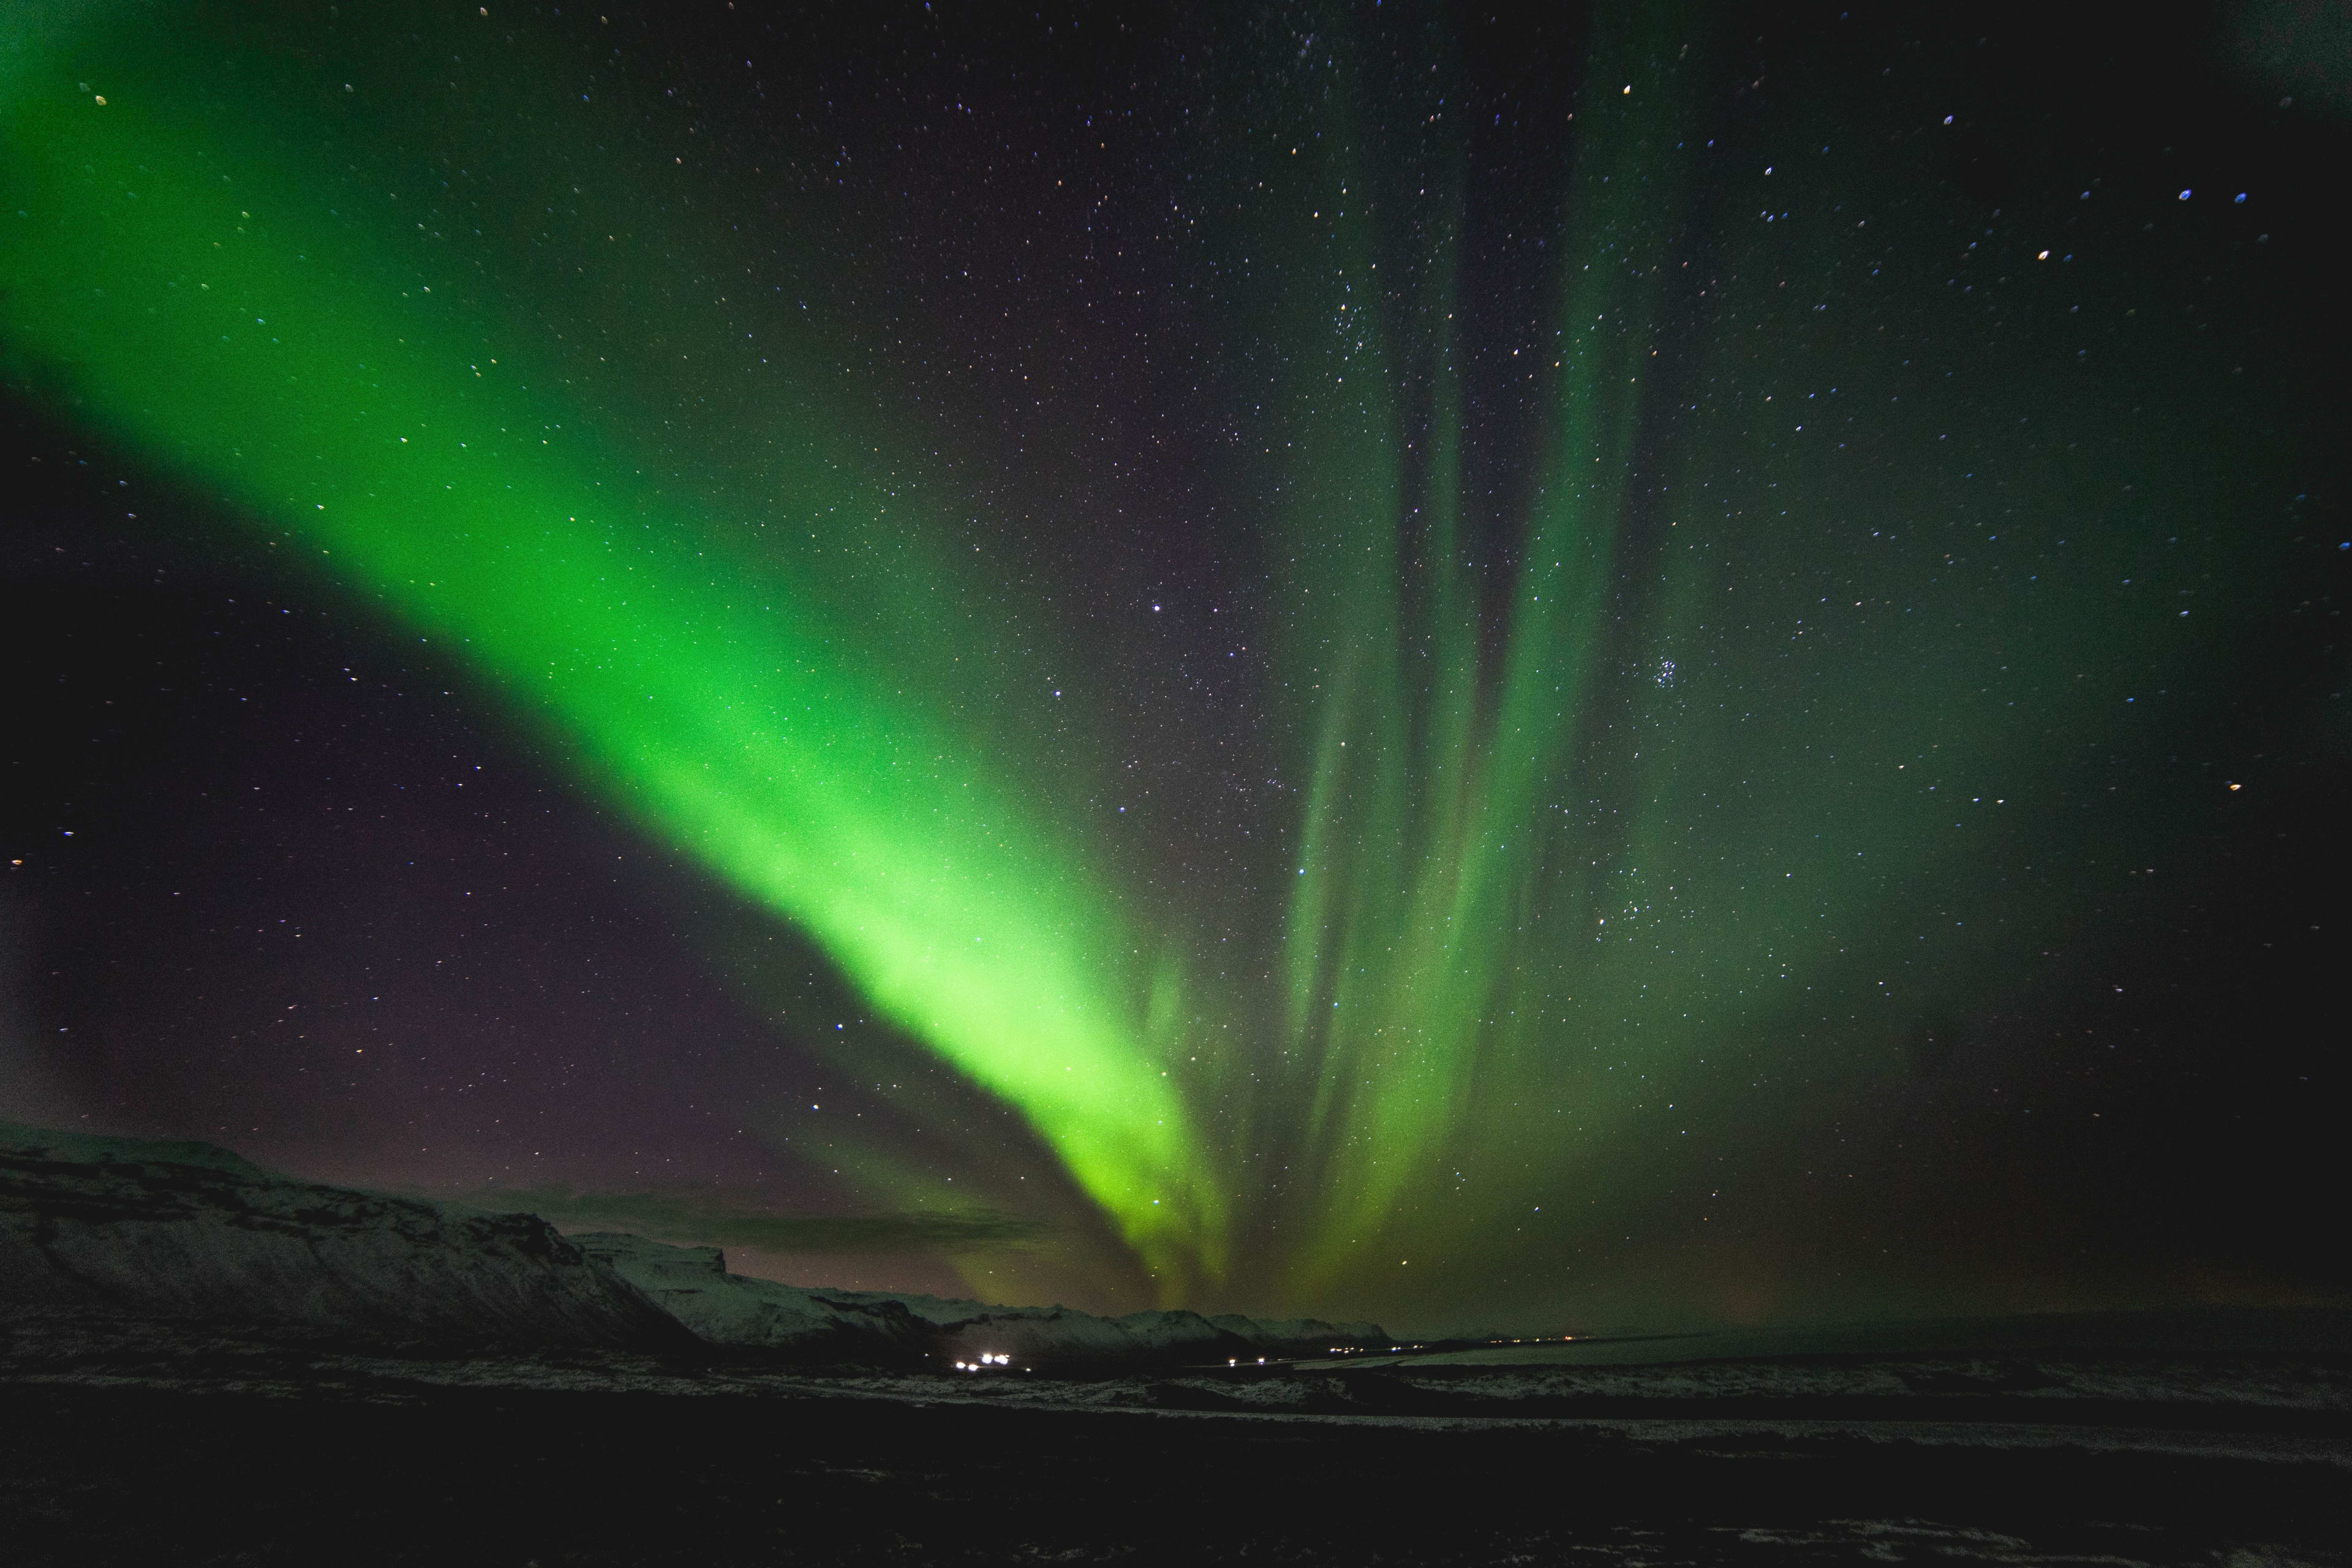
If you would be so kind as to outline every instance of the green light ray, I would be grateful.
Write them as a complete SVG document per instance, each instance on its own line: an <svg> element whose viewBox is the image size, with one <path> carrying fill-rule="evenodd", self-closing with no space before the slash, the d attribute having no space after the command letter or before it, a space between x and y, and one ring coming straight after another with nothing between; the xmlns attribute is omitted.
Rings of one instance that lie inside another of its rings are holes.
<svg viewBox="0 0 2352 1568"><path fill-rule="evenodd" d="M1563 254L1579 263L1564 280L1547 464L1506 614L1508 632L1496 668L1482 668L1475 577L1458 557L1460 389L1453 358L1458 184L1440 199L1420 293L1402 310L1382 308L1403 286L1381 280L1370 237L1360 132L1343 113L1325 127L1309 207L1342 216L1291 242L1324 264L1317 284L1285 308L1327 322L1328 338L1293 352L1286 394L1303 433L1280 477L1293 660L1317 696L1301 853L1285 938L1289 1054L1313 1068L1307 1119L1320 1206L1297 1286L1320 1297L1401 1224L1401 1200L1455 1151L1488 1083L1524 1069L1555 1033L1510 1022L1530 971L1554 968L1565 956L1543 921L1564 847L1540 797L1571 787L1642 405L1661 266L1680 220L1673 159L1694 96L1685 28L1675 15L1654 9L1596 42ZM1431 444L1417 483L1409 487L1396 459L1418 428ZM1412 362L1427 364L1410 410L1397 394ZM1409 613L1400 588L1417 577L1421 605ZM1435 152L1442 190L1450 157Z"/></svg>

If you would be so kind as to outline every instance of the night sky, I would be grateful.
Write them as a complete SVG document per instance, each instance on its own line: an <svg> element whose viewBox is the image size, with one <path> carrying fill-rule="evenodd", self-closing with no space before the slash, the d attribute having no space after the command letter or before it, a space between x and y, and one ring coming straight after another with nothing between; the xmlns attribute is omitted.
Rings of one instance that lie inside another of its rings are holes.
<svg viewBox="0 0 2352 1568"><path fill-rule="evenodd" d="M236 4L18 5L0 28L0 505L8 730L0 854L0 1116L223 1143L282 1171L722 1244L752 1272L1118 1310L1160 1304L1530 1331L1822 1317L2343 1299L2347 763L2343 173L2352 161L2352 67L2321 9L2273 1L2150 32L1828 8L1057 7Z"/></svg>

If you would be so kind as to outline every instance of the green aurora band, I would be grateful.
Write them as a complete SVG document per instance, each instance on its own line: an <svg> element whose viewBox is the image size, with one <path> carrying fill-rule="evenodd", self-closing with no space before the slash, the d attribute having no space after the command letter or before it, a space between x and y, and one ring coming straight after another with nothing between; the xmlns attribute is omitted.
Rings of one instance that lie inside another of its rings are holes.
<svg viewBox="0 0 2352 1568"><path fill-rule="evenodd" d="M1814 1082L1864 1086L1901 1068L1901 1041L1984 992L2092 897L2001 894L2010 868L2097 852L2124 828L2057 817L2086 760L2123 710L2109 674L2025 688L2001 670L2106 671L2092 649L2126 645L2183 690L2226 616L2171 628L2119 602L2062 598L2061 582L2099 579L2163 521L1962 608L1985 660L1951 653L1950 552L2061 522L2109 480L2075 459L2021 452L1996 482L2015 517L1961 499L1949 468L1858 465L1759 404L1727 412L1688 391L1778 345L1790 396L1894 377L1884 342L1748 279L1831 273L1862 288L1859 240L1740 231L1699 335L1666 342L1662 301L1685 259L1707 53L1679 12L1643 11L1597 41L1578 112L1551 316L1526 340L1546 402L1507 569L1469 560L1456 278L1466 202L1460 146L1435 112L1444 74L1388 93L1346 45L1246 152L1255 202L1222 237L1234 318L1279 350L1255 392L1245 491L1262 498L1276 764L1301 784L1296 819L1260 870L1288 884L1251 968L1202 951L1219 887L1159 885L1071 826L1063 801L1117 744L1108 712L1050 733L994 649L1007 616L1050 641L1050 612L979 574L907 427L856 413L826 380L826 327L799 317L752 347L688 310L624 369L543 329L603 287L644 307L666 269L740 274L728 224L675 237L684 262L618 240L647 175L548 151L619 133L594 105L503 125L561 174L509 176L482 226L528 237L559 197L577 221L502 272L446 245L396 195L446 171L386 171L362 101L397 68L240 47L238 71L189 69L251 25L199 7L169 29L141 7L22 8L0 66L0 317L13 380L115 447L246 514L331 581L461 660L559 741L586 784L815 942L880 1014L1024 1120L1168 1301L1330 1306L1399 1296L1397 1269L1529 1247L1531 1215L1595 1236L1689 1174L1685 1127L1713 1129L1715 1163L1774 1138L1773 1115L1728 1110L1797 1056ZM645 382L692 385L730 406L706 433L663 431ZM2230 504L2184 463L2171 506ZM1966 538L1898 549L1886 535L1961 526ZM1758 672L1706 693L1706 669Z"/></svg>
<svg viewBox="0 0 2352 1568"><path fill-rule="evenodd" d="M729 881L808 930L882 1011L1027 1116L1139 1252L1162 1268L1220 1269L1226 1223L1188 1112L1155 1065L1160 1051L1122 986L1127 923L1070 851L977 757L986 750L906 698L877 665L884 637L852 637L808 583L721 549L693 510L658 493L560 393L562 371L495 348L508 333L449 308L362 237L311 225L279 152L174 124L166 59L133 58L102 74L130 82L100 112L49 79L11 95L9 161L18 201L56 218L19 221L6 259L10 341L58 367L109 435L247 505L416 627L462 643L466 658L572 741L589 776ZM849 435L795 409L807 447L767 480L771 515L877 520L888 507L886 485L853 469ZM905 561L886 573L887 639L940 637L908 662L952 664L937 577Z"/></svg>

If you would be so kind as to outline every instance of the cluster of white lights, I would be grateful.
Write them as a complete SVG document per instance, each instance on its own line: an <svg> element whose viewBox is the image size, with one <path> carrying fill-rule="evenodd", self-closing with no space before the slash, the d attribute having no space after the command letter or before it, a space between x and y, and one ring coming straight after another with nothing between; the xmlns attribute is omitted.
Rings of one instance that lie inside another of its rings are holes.
<svg viewBox="0 0 2352 1568"><path fill-rule="evenodd" d="M977 1362L958 1361L954 1363L957 1369L968 1372L976 1372L989 1365L1010 1365L1010 1353L983 1352Z"/></svg>

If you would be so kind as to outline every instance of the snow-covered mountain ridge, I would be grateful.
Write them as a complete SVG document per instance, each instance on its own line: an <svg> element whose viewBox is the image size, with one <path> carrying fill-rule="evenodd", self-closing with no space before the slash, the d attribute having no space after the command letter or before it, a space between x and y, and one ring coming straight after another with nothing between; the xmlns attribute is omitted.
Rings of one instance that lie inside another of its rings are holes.
<svg viewBox="0 0 2352 1568"><path fill-rule="evenodd" d="M94 1308L154 1317L309 1325L367 1335L592 1345L678 1343L677 1325L636 1289L533 1215L484 1214L461 1205L355 1191L278 1176L211 1144L120 1139L0 1123L0 1305Z"/></svg>
<svg viewBox="0 0 2352 1568"><path fill-rule="evenodd" d="M799 1287L728 1273L721 1251L610 1233L564 1237L540 1217L315 1184L271 1173L213 1144L115 1138L0 1123L0 1308L84 1308L158 1319L305 1326L381 1338L642 1347L707 1345L836 1364L949 1364L1000 1356L1065 1370L1197 1363L1387 1342L1379 1326L1150 1310L1108 1319L1061 1307L1011 1307L921 1295Z"/></svg>

